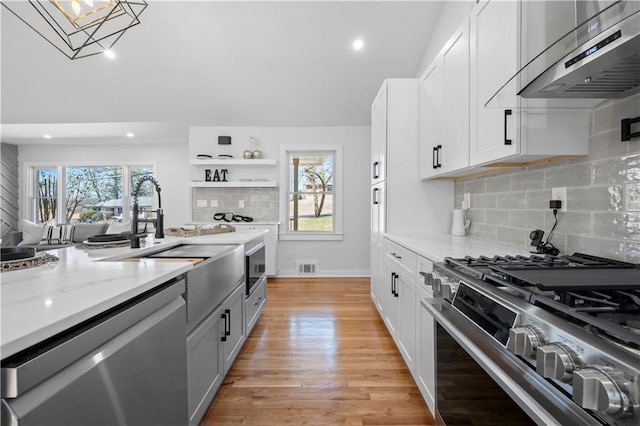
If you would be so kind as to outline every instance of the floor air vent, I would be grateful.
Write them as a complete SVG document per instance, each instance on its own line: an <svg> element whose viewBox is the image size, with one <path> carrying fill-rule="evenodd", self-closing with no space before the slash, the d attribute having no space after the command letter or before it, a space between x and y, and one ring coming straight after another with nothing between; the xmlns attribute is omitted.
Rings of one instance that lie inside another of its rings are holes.
<svg viewBox="0 0 640 426"><path fill-rule="evenodd" d="M296 260L296 269L299 275L317 275L319 267L319 260Z"/></svg>

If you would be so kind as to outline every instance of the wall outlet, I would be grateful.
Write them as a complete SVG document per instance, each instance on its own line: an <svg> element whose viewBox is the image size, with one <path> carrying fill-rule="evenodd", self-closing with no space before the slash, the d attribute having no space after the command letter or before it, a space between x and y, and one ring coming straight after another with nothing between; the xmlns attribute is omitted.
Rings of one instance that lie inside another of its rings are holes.
<svg viewBox="0 0 640 426"><path fill-rule="evenodd" d="M239 208L244 208L245 204L244 200L239 200Z"/></svg>
<svg viewBox="0 0 640 426"><path fill-rule="evenodd" d="M560 200L562 203L561 209L558 211L565 212L567 211L567 188L565 187L555 187L557 188L552 188L551 200Z"/></svg>
<svg viewBox="0 0 640 426"><path fill-rule="evenodd" d="M206 208L207 206L207 201L205 200L197 200L197 207L202 208Z"/></svg>
<svg viewBox="0 0 640 426"><path fill-rule="evenodd" d="M218 205L218 200L210 200L210 206L212 207L216 207L217 209Z"/></svg>
<svg viewBox="0 0 640 426"><path fill-rule="evenodd" d="M465 193L463 194L462 209L469 209L471 208L470 199L470 193Z"/></svg>

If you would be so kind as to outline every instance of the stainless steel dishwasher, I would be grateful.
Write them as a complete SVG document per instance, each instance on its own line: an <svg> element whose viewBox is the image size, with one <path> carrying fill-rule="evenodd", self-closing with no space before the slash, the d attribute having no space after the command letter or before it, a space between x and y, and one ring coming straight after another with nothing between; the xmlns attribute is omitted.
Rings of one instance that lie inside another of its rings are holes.
<svg viewBox="0 0 640 426"><path fill-rule="evenodd" d="M181 296L185 290L184 280L174 280L81 324L34 347L29 348L2 361L2 396L1 417L2 425L183 425L188 423L185 327L185 303Z"/></svg>

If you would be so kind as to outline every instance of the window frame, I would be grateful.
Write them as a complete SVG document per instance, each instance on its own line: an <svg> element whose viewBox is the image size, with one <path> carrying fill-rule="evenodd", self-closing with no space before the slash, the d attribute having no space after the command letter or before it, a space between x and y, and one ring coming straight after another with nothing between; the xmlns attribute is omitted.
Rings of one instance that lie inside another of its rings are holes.
<svg viewBox="0 0 640 426"><path fill-rule="evenodd" d="M306 144L302 145L280 145L280 211L279 215L284 226L280 226L279 240L315 240L319 241L326 240L343 240L343 167L342 163L343 155L343 147L339 144ZM329 153L333 154L333 181L332 185L334 225L333 231L291 231L288 224L289 212L289 184L290 180L289 169L289 158L291 154L295 154L307 156L314 155L325 155Z"/></svg>
<svg viewBox="0 0 640 426"><path fill-rule="evenodd" d="M22 169L24 178L21 186L22 200L20 204L22 213L20 217L40 224L35 203L36 199L36 169L56 169L58 177L58 184L56 194L58 200L56 212L56 221L66 220L66 168L90 167L119 167L123 168L123 185L122 189L123 193L122 199L123 209L123 222L126 213L129 218L132 213L130 206L132 199L130 180L131 179L130 170L133 168L148 168L152 170L153 176L157 178L158 169L158 165L157 161L142 162L140 161L126 161L108 162L86 161L81 162L73 161L67 162L25 162ZM158 202L154 198L154 205Z"/></svg>

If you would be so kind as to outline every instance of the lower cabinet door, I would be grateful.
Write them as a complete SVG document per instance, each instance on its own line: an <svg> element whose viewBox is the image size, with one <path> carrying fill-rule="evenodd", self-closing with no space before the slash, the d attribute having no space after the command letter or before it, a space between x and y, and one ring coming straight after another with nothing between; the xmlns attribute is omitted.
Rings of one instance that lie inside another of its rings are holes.
<svg viewBox="0 0 640 426"><path fill-rule="evenodd" d="M418 286L416 302L419 318L417 334L418 344L418 353L416 365L417 369L417 377L414 376L420 390L431 412L435 413L436 382L435 381L435 321L428 311L421 306L420 299L432 297L426 291Z"/></svg>
<svg viewBox="0 0 640 426"><path fill-rule="evenodd" d="M244 301L245 289L241 285L227 300L223 305L224 312L220 315L226 315L228 324L226 324L228 333L223 344L223 348L224 358L223 362L224 366L224 376L227 373L236 357L243 345L246 339L245 334L245 320L244 309L245 305Z"/></svg>
<svg viewBox="0 0 640 426"><path fill-rule="evenodd" d="M222 337L225 332L224 319L221 314L225 311L223 305L205 319L192 333L187 336L188 393L189 425L197 425L205 413L224 377L223 372L224 365L222 355Z"/></svg>
<svg viewBox="0 0 640 426"><path fill-rule="evenodd" d="M416 336L417 317L416 316L416 282L402 271L397 279L397 290L399 302L399 330L397 343L401 353L412 374L415 370Z"/></svg>

